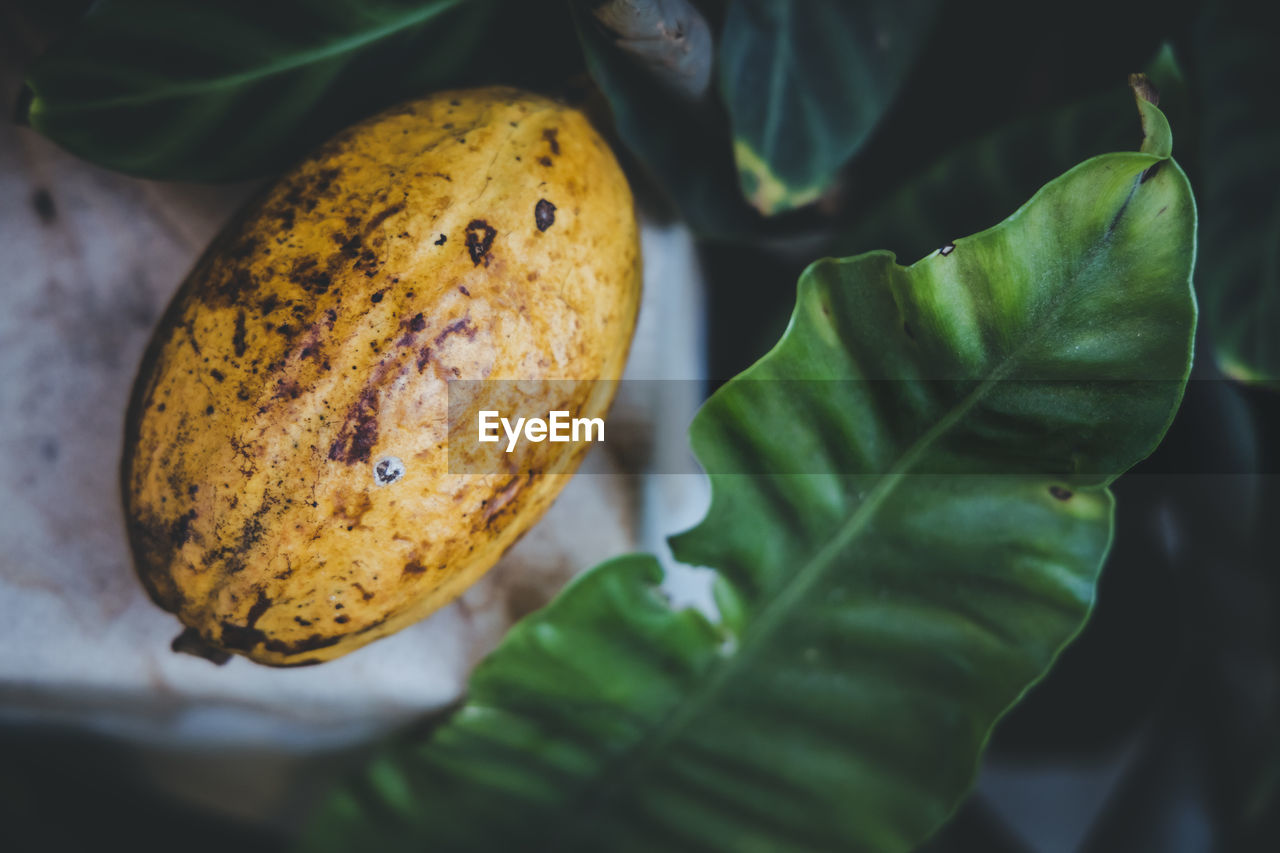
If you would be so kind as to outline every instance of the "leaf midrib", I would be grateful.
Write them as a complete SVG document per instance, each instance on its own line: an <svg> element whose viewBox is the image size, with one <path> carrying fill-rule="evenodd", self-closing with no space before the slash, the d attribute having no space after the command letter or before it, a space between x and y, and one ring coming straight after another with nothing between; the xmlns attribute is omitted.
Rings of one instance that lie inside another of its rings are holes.
<svg viewBox="0 0 1280 853"><path fill-rule="evenodd" d="M782 120L782 95L791 59L790 44L792 21L790 4L783 4L781 8L783 18L776 30L776 45L777 57L771 72L769 99L761 142L761 152L766 162L771 164L777 157L777 140Z"/></svg>
<svg viewBox="0 0 1280 853"><path fill-rule="evenodd" d="M290 59L242 72L199 80L177 85L109 98L67 102L51 108L46 105L38 90L33 86L35 94L28 109L33 121L36 115L54 115L85 109L105 109L140 105L230 89L278 74L286 73L307 65L323 62L361 49L379 40L419 25L459 4L463 0L437 0L389 23L331 43L293 55Z"/></svg>
<svg viewBox="0 0 1280 853"><path fill-rule="evenodd" d="M672 714L649 742L650 747L661 747L672 739L666 730L677 730L717 692L722 684L748 663L757 647L769 638L795 607L826 573L831 564L858 536L875 516L879 508L926 453L981 400L992 386L1006 378L1016 367L1024 345L1002 362L959 403L916 441L870 491L858 507L808 562L786 582L761 610L735 653L706 680L692 699Z"/></svg>

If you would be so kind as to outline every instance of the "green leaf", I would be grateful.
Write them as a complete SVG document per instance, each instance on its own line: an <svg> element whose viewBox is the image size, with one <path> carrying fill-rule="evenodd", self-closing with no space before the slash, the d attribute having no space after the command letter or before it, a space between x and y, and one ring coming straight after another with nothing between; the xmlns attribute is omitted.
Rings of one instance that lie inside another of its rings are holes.
<svg viewBox="0 0 1280 853"><path fill-rule="evenodd" d="M1280 79L1280 53L1262 10L1255 5L1207 4L1205 13L1194 29L1193 44L1197 87L1203 114L1201 174L1203 193L1204 230L1199 280L1211 339L1220 369L1237 380L1280 387L1280 224L1280 117L1275 108L1274 83Z"/></svg>
<svg viewBox="0 0 1280 853"><path fill-rule="evenodd" d="M895 191L869 209L834 239L831 250L837 254L849 254L886 247L906 257L918 257L950 241L955 235L989 227L1053 176L1092 156L1129 147L1141 138L1141 128L1128 108L1133 96L1127 87L1121 87L1024 116L954 148L915 175L909 176ZM1179 116L1186 112L1185 84L1171 48L1165 45L1147 66L1147 75L1160 91L1161 110Z"/></svg>
<svg viewBox="0 0 1280 853"><path fill-rule="evenodd" d="M77 155L105 167L149 178L218 181L256 176L278 168L353 119L449 80L484 34L484 26L496 7L491 0L281 0L272 3L251 0L101 0L28 71L27 119L34 128Z"/></svg>
<svg viewBox="0 0 1280 853"><path fill-rule="evenodd" d="M1189 184L1169 155L1169 130L1158 110L1142 102L1147 151L1096 156L1050 183L1004 222L903 268L886 251L815 263L803 274L791 327L771 352L712 396L691 427L694 449L712 479L713 503L703 523L672 541L678 559L714 567L721 624L667 605L654 590L662 572L652 557L627 557L598 566L517 627L473 675L467 703L429 739L397 744L336 799L308 834L308 849L575 850L908 850L935 830L965 794L994 721L1041 675L1086 619L1114 524L1110 481L1156 446L1179 403L1189 369L1195 310L1190 280L1195 241L1195 212Z"/></svg>
<svg viewBox="0 0 1280 853"><path fill-rule="evenodd" d="M855 3L848 0L814 0L800 4L783 0L737 0L728 6L718 59L721 88L732 119L734 150L743 193L766 216L814 202L832 183L837 172L865 143L901 86L929 30L936 0L875 0Z"/></svg>

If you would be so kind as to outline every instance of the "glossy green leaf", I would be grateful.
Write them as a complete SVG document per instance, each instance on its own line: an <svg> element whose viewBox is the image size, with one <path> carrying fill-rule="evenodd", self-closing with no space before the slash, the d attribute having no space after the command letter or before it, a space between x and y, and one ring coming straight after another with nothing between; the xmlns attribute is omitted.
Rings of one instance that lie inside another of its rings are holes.
<svg viewBox="0 0 1280 853"><path fill-rule="evenodd" d="M1280 387L1280 114L1275 108L1275 86L1280 77L1280 54L1266 7L1236 3L1210 4L1195 28L1193 41L1197 86L1203 112L1202 169L1204 228L1199 280L1211 339L1220 368L1234 379Z"/></svg>
<svg viewBox="0 0 1280 853"><path fill-rule="evenodd" d="M897 93L928 33L937 0L814 0L800 4L787 0L736 0L728 5L718 58L720 85L732 119L735 157L744 194L761 213L772 214L814 202L832 183L838 171L864 144Z"/></svg>
<svg viewBox="0 0 1280 853"><path fill-rule="evenodd" d="M278 3L243 0L101 0L28 71L27 121L37 130L83 158L109 168L151 178L217 181L260 175L285 164L356 117L448 81L484 34L484 25L496 8L493 0L282 0Z"/></svg>
<svg viewBox="0 0 1280 853"><path fill-rule="evenodd" d="M997 718L1041 675L1086 619L1113 528L1110 481L1156 446L1178 405L1188 374L1195 313L1190 281L1195 239L1195 208L1185 175L1170 159L1170 135L1161 113L1143 101L1144 152L1099 155L1048 184L1004 222L903 268L887 251L815 263L803 274L790 328L773 351L713 395L692 424L692 445L713 482L712 506L700 525L672 541L678 559L715 568L720 624L669 606L655 590L662 572L652 557L624 557L589 571L543 610L522 621L474 673L467 702L431 738L397 744L338 796L308 836L308 849L830 851L911 849L945 820L971 783L982 747Z"/></svg>

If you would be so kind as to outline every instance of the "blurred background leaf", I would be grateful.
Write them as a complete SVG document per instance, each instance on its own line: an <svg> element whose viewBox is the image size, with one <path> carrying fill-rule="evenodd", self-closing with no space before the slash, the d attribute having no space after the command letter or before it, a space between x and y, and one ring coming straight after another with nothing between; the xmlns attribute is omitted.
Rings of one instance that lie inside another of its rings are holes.
<svg viewBox="0 0 1280 853"><path fill-rule="evenodd" d="M868 138L898 92L930 30L937 0L814 0L800 4L782 0L739 0L728 5L718 59L720 86L731 117L735 158L744 195L764 214L772 214L814 202L834 183L838 172Z"/></svg>
<svg viewBox="0 0 1280 853"><path fill-rule="evenodd" d="M573 4L589 73L608 101L619 137L657 181L683 218L702 236L719 240L747 240L770 232L783 234L812 226L814 216L777 223L764 219L813 202L837 185L838 173L867 141L903 83L928 34L935 1L853 3L829 0L799 5L768 0L735 0L726 4L707 4L720 13L707 22L699 7L687 2L610 2L579 0ZM719 46L701 39L682 43L689 53L706 52L700 62L715 65L718 86L708 93L699 85L673 85L663 63L637 55L630 45L642 23L651 27L650 42L661 42L669 32L694 33L713 26L720 33ZM620 33L616 18L602 15L601 9L630 9L634 28Z"/></svg>
<svg viewBox="0 0 1280 853"><path fill-rule="evenodd" d="M262 175L279 168L354 119L410 95L447 85L472 58L500 4L493 0L275 0L266 3L255 0L100 0L29 69L26 120L36 129L79 156L112 169L148 178L223 181Z"/></svg>
<svg viewBox="0 0 1280 853"><path fill-rule="evenodd" d="M1127 86L1118 83L1111 89L1070 103L1037 111L954 148L925 169L904 179L899 188L836 236L829 250L841 255L881 248L895 251L903 262L915 260L945 244L956 234L979 230L998 222L1005 212L1049 179L1084 159L1105 152L1133 147L1142 140L1142 128L1129 107L1133 95ZM1148 76L1160 92L1160 107L1181 132L1178 156L1181 160L1181 139L1193 136L1185 124L1187 111L1185 82L1170 45L1165 45L1147 68Z"/></svg>
<svg viewBox="0 0 1280 853"><path fill-rule="evenodd" d="M626 148L637 158L684 220L702 237L729 239L757 230L764 220L741 197L733 164L727 114L710 91L673 92L666 76L618 45L618 34L594 14L602 4L596 0L572 0L575 22L589 74L607 101L615 130ZM701 16L696 8L682 3L679 11ZM704 60L711 67L710 42Z"/></svg>
<svg viewBox="0 0 1280 853"><path fill-rule="evenodd" d="M94 0L11 0L12 7L33 25L43 27L61 27L73 22L78 18L93 4Z"/></svg>
<svg viewBox="0 0 1280 853"><path fill-rule="evenodd" d="M1207 4L1192 36L1197 93L1203 111L1202 214L1204 225L1198 278L1217 360L1225 374L1240 381L1269 384L1280 390L1280 156L1280 112L1275 105L1275 90L1280 81L1280 39L1269 9L1260 4L1224 1Z"/></svg>

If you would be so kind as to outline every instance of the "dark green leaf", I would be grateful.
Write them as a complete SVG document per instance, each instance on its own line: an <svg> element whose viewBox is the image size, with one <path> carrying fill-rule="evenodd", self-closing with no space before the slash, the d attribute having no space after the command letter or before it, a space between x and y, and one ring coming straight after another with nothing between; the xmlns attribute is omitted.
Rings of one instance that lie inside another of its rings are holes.
<svg viewBox="0 0 1280 853"><path fill-rule="evenodd" d="M38 26L61 27L73 21L85 12L94 0L17 0L11 4L22 16Z"/></svg>
<svg viewBox="0 0 1280 853"><path fill-rule="evenodd" d="M1125 149L1141 138L1141 127L1127 107L1133 97L1127 87L1117 85L1116 89L1020 118L985 135L959 145L919 173L907 178L896 191L861 215L853 225L838 236L831 248L837 254L848 254L886 247L907 258L918 258L946 243L957 234L988 227L1050 178L1082 160L1104 152ZM1149 65L1146 73L1159 90L1163 112L1185 113L1185 85L1171 49L1166 45Z"/></svg>
<svg viewBox="0 0 1280 853"><path fill-rule="evenodd" d="M720 83L732 120L735 156L744 194L761 213L773 214L815 201L832 183L837 172L863 145L898 91L928 32L936 0L874 0L854 3L847 0L814 0L800 4L783 0L737 0L729 5L718 57Z"/></svg>
<svg viewBox="0 0 1280 853"><path fill-rule="evenodd" d="M28 120L33 127L76 154L106 167L150 178L217 181L256 176L283 165L354 118L447 81L483 35L484 25L496 8L493 0L290 0L263 3L254 0L101 0L28 71Z"/></svg>
<svg viewBox="0 0 1280 853"><path fill-rule="evenodd" d="M1275 87L1280 78L1280 52L1265 9L1254 4L1210 3L1194 30L1195 68L1203 113L1202 164L1204 235L1198 275L1217 361L1224 372L1237 380L1280 386L1280 114L1275 107Z"/></svg>
<svg viewBox="0 0 1280 853"><path fill-rule="evenodd" d="M1189 185L1170 155L1169 130L1158 110L1140 101L1147 135L1143 153L1100 155L1051 182L1004 222L905 268L884 252L816 263L802 276L792 325L772 352L712 396L691 427L694 449L712 479L713 503L703 523L673 541L678 559L716 568L720 625L668 606L654 591L662 572L651 557L626 557L595 568L517 628L474 674L467 704L428 741L399 745L337 799L308 837L311 849L570 850L908 850L950 815L972 780L978 756L995 720L1040 676L1085 621L1112 531L1111 480L1157 444L1177 407L1189 368L1195 309L1190 283L1196 221Z"/></svg>
<svg viewBox="0 0 1280 853"><path fill-rule="evenodd" d="M692 100L675 95L661 77L619 47L603 26L574 3L573 7L582 49L591 77L609 102L617 132L626 146L653 175L685 221L700 235L726 239L750 232L761 219L742 199L733 163L727 122L718 105L707 98Z"/></svg>

